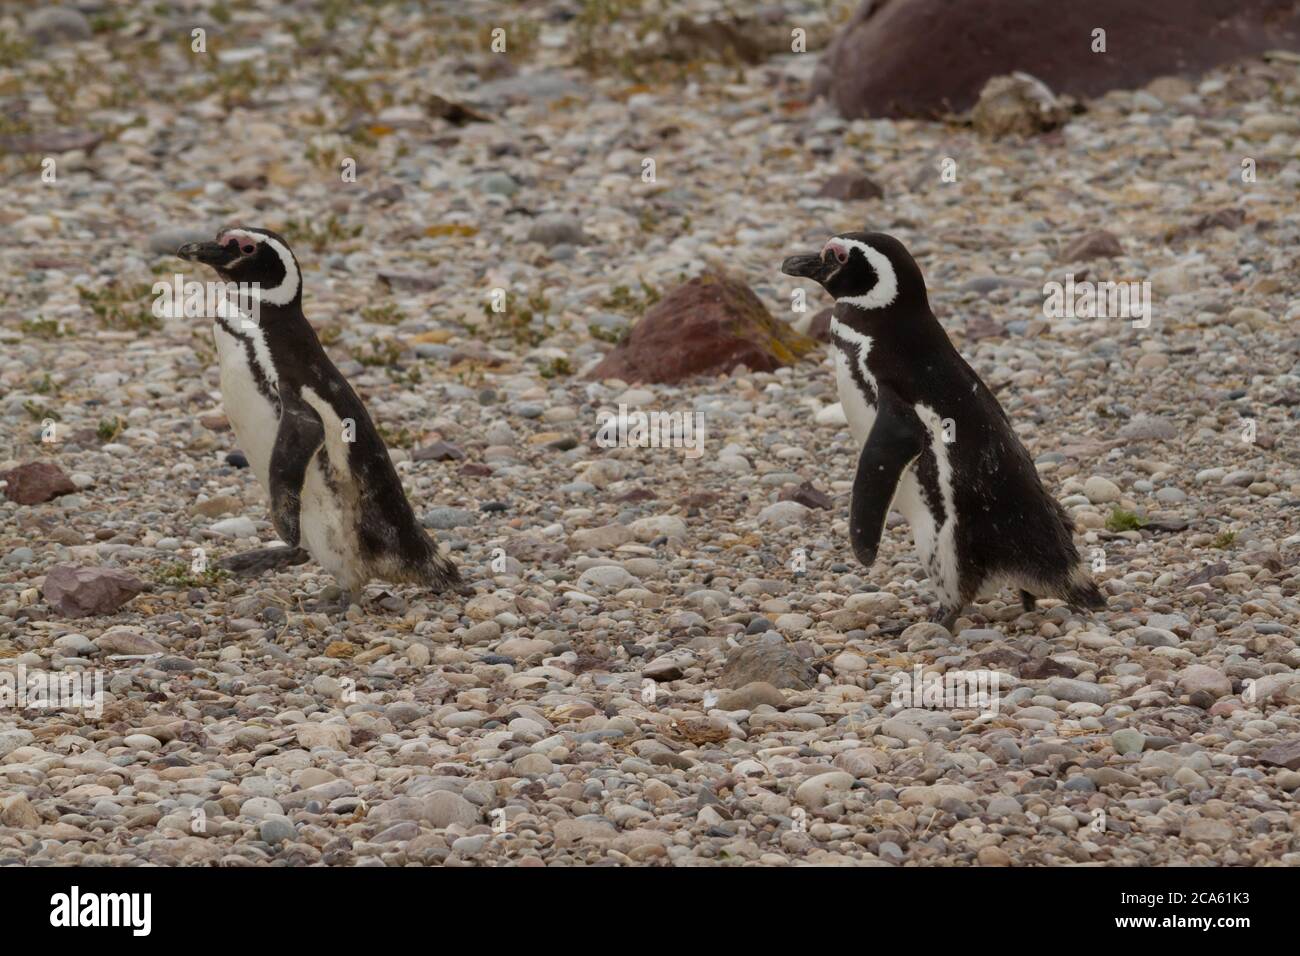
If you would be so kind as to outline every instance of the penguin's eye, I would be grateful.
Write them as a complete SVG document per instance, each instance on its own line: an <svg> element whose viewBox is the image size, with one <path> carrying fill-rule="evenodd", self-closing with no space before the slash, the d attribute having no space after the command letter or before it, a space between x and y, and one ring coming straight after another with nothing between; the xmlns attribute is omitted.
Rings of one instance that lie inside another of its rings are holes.
<svg viewBox="0 0 1300 956"><path fill-rule="evenodd" d="M241 252L246 255L252 254L255 250L255 246L251 243L245 243L240 245Z"/></svg>
<svg viewBox="0 0 1300 956"><path fill-rule="evenodd" d="M840 248L836 248L834 252L836 259L842 264L848 261L848 252Z"/></svg>

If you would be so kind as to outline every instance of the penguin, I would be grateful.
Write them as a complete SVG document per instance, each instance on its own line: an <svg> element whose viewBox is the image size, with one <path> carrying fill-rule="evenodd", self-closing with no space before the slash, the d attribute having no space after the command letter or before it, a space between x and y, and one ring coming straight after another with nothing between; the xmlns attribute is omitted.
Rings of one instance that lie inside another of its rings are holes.
<svg viewBox="0 0 1300 956"><path fill-rule="evenodd" d="M830 327L839 395L859 454L851 496L850 539L856 558L867 568L874 563L888 513L896 506L910 524L918 553L940 600L934 620L951 631L966 605L1006 584L1018 590L1024 610L1033 611L1038 597L1058 598L1077 608L1104 608L1105 599L1082 564L1073 539L1073 523L1059 502L1044 489L1034 464L996 398L952 344L930 307L921 270L900 241L882 233L856 232L832 236L819 253L789 257L780 266L785 275L817 281L835 300Z"/></svg>
<svg viewBox="0 0 1300 956"><path fill-rule="evenodd" d="M269 496L273 526L288 547L281 560L263 550L242 556L233 567L254 570L302 561L302 550L337 579L343 591L343 609L370 579L421 584L436 592L460 586L459 570L417 521L386 448L357 394L326 354L302 309L302 277L296 258L284 237L263 228L226 228L213 241L184 244L176 251L179 258L211 267L236 295L221 303L213 322L224 408L252 471Z"/></svg>

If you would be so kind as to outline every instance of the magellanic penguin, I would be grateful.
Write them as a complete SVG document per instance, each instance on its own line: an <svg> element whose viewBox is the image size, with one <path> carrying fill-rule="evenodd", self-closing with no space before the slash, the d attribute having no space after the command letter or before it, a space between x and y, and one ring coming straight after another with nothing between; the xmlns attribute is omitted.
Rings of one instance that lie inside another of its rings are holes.
<svg viewBox="0 0 1300 956"><path fill-rule="evenodd" d="M788 257L781 266L784 274L818 281L836 300L830 327L839 396L860 454L851 496L850 537L856 557L867 567L874 563L888 513L896 506L911 526L917 550L941 601L935 619L950 630L968 603L1006 583L1019 590L1025 610L1033 610L1036 597L1057 597L1075 606L1103 608L1106 601L1082 565L1072 537L1073 523L1059 503L1044 489L1034 464L995 397L958 353L930 309L922 272L904 246L889 235L860 232L835 236L816 254Z"/></svg>
<svg viewBox="0 0 1300 956"><path fill-rule="evenodd" d="M459 585L459 571L417 521L386 448L360 399L326 354L302 310L302 276L296 259L284 237L265 229L231 228L219 232L214 241L185 244L176 253L183 259L208 265L227 283L240 283L239 310L227 309L213 318L223 402L234 432L254 474L269 495L273 525L286 545L304 550L337 579L344 590L343 607L370 579L421 584L437 592Z"/></svg>

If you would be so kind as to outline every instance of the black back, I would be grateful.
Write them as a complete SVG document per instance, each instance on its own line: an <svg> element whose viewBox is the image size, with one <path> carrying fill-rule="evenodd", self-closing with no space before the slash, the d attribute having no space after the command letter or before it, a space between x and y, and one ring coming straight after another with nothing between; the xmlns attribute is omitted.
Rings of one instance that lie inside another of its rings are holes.
<svg viewBox="0 0 1300 956"><path fill-rule="evenodd" d="M955 348L931 310L921 270L899 240L880 233L855 233L842 236L868 244L888 257L898 281L898 295L887 307L866 310L841 302L833 309L836 321L873 340L866 365L880 387L887 387L909 404L926 406L943 420L951 420L954 440L947 448L952 467L954 504L960 516L957 546L963 565L991 570L1017 570L1026 574L1066 575L1079 560L1072 538L1073 524L1057 501L1044 489L1033 460L1017 436L998 400ZM916 472L931 511L943 514L936 459L928 446L916 462Z"/></svg>
<svg viewBox="0 0 1300 956"><path fill-rule="evenodd" d="M300 308L300 297L287 306L261 305L261 327L276 368L280 389L298 391L307 386L332 406L340 420L351 419L355 424L354 441L348 444L346 468L354 476L362 513L357 529L362 553L372 558L397 552L412 563L423 563L436 556L436 547L419 525L385 445L359 396L326 354L316 334ZM328 462L329 444L318 451ZM327 477L331 470L327 467L322 470Z"/></svg>

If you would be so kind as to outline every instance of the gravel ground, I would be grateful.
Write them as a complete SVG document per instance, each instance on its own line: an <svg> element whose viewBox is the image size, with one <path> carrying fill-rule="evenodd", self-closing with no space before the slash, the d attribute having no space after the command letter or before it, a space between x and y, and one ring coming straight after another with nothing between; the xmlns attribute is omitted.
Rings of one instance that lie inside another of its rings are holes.
<svg viewBox="0 0 1300 956"><path fill-rule="evenodd" d="M817 52L850 5L788 4L776 32L805 26L812 51L723 65L637 56L659 34L637 5L459 3L453 15L394 5L317 9L253 0L226 14L200 3L160 16L113 5L50 29L0 18L5 135L104 133L97 146L3 155L0 297L0 469L39 459L59 464L76 489L43 505L0 501L0 669L103 675L103 712L0 708L0 862L27 864L1007 865L1300 864L1300 635L1297 421L1300 405L1300 87L1295 59L1268 58L1091 102L1061 130L1030 141L985 139L960 122L842 121L804 95ZM1070 511L1111 606L1087 616L1047 601L1025 615L1009 592L970 608L952 634L926 621L934 599L897 515L870 570L853 562L845 526L854 459L825 346L796 367L667 386L581 379L646 304L709 264L744 278L775 314L805 325L779 260L863 223L903 238L926 273L936 315L1004 405L1049 485ZM344 617L315 609L334 583L312 563L250 580L190 566L275 540L259 484L231 461L208 323L151 317L149 285L184 268L168 251L231 220L285 231L305 268L305 310L382 427L419 514L453 550L475 594L445 598L377 584ZM1043 282L1083 275L1151 281L1153 320L1044 318ZM704 414L704 454L596 445L597 411L617 405ZM150 587L114 613L68 619L41 596L45 572L57 564L119 567ZM894 678L919 666L932 673L996 669L1002 694L995 713L891 704ZM846 202L815 195L835 172L867 173L885 197ZM1063 251L1099 229L1119 240L1118 258L1069 263ZM509 313L484 311L492 288L509 290ZM489 52L488 24L506 28L507 54ZM723 5L703 0L672 8L705 16ZM356 159L356 183L340 181L341 156ZM209 52L191 52L190 30L202 26ZM43 156L55 158L56 182L41 181Z"/></svg>

